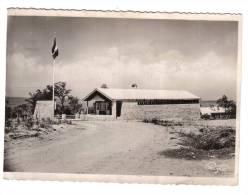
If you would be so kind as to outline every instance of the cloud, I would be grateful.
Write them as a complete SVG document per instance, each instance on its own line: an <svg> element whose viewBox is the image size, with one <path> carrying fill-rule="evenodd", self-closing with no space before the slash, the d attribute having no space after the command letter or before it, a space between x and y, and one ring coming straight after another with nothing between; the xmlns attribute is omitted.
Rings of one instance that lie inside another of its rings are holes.
<svg viewBox="0 0 248 195"><path fill-rule="evenodd" d="M37 59L26 55L20 52L16 52L6 58L8 63L7 68L7 75L6 79L7 83L6 89L7 87L7 95L14 96L27 96L27 95L29 91L33 91L39 88L41 88L41 86L45 86L52 80L51 78L52 74L51 67L45 66L39 63Z"/></svg>
<svg viewBox="0 0 248 195"><path fill-rule="evenodd" d="M80 52L69 60L64 60L63 49L61 55L56 61L56 70L55 77L56 81L66 81L69 88L73 89L71 94L82 97L94 88L101 86L102 83L106 83L109 87L120 88L129 88L133 82L137 83L140 88L165 89L179 89L188 90L205 99L214 99L223 94L227 94L228 97L235 98L236 86L236 65L235 58L221 54L214 50L209 50L201 53L201 55L188 55L178 49L163 49L156 47L152 41L139 42L134 40L133 42L121 42L114 45L104 45L98 48L96 47ZM7 70L7 94L15 96L27 96L28 92L52 83L52 65L46 63L47 59L42 61L40 56L31 54L19 45L14 45L14 51L9 53L7 59L8 63Z"/></svg>
<svg viewBox="0 0 248 195"><path fill-rule="evenodd" d="M76 95L81 96L86 94L94 88L99 87L102 83L106 83L109 87L120 88L128 88L134 82L136 82L140 88L167 89L182 89L191 91L208 99L215 98L217 92L221 94L225 93L231 96L235 97L236 79L236 72L231 70L234 65L228 65L229 61L225 60L212 51L206 53L200 58L194 61L186 56L183 56L178 50L172 50L165 52L158 56L154 63L144 64L137 58L133 56L130 57L128 62L120 60L129 56L124 56L118 57L119 53L117 48L109 48L109 50L104 51L102 56L94 56L93 60L90 58L75 62L69 66L61 66L56 72L56 78L59 80L66 80Z"/></svg>

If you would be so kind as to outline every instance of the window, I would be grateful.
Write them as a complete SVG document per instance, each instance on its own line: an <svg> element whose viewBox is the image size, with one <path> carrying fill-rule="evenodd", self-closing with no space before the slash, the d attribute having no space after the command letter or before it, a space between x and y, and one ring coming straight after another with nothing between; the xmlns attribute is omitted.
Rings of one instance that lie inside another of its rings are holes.
<svg viewBox="0 0 248 195"><path fill-rule="evenodd" d="M153 105L168 104L195 104L199 103L199 100L139 100L137 101L138 105Z"/></svg>
<svg viewBox="0 0 248 195"><path fill-rule="evenodd" d="M107 102L96 102L96 110L106 110L110 109L110 104Z"/></svg>

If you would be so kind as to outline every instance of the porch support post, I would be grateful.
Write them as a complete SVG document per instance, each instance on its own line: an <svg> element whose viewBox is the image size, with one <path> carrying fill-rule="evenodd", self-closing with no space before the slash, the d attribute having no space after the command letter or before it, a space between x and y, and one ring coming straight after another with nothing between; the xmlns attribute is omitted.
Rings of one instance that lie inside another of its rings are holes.
<svg viewBox="0 0 248 195"><path fill-rule="evenodd" d="M112 114L111 112L112 116L114 116L116 119L116 101L112 101Z"/></svg>
<svg viewBox="0 0 248 195"><path fill-rule="evenodd" d="M87 100L87 105L86 114L88 114L88 108L89 110L88 106L88 102Z"/></svg>

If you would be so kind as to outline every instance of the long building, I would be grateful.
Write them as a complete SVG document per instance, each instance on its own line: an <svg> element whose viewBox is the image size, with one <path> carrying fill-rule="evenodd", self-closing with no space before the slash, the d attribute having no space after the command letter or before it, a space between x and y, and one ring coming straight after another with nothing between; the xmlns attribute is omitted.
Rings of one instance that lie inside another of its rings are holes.
<svg viewBox="0 0 248 195"><path fill-rule="evenodd" d="M162 90L140 89L124 89L102 88L96 88L87 95L83 100L87 102L87 114L96 115L110 115L114 118L129 119L140 119L138 120L155 118L164 119L196 119L200 118L200 106L199 102L200 98L187 91L171 90Z"/></svg>

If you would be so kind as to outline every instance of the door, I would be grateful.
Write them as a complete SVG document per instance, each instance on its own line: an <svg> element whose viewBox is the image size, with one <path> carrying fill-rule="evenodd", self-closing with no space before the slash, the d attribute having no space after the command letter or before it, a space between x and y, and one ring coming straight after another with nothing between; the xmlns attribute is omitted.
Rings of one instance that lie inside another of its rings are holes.
<svg viewBox="0 0 248 195"><path fill-rule="evenodd" d="M121 115L121 113L122 101L117 101L116 104L116 117L120 117Z"/></svg>

